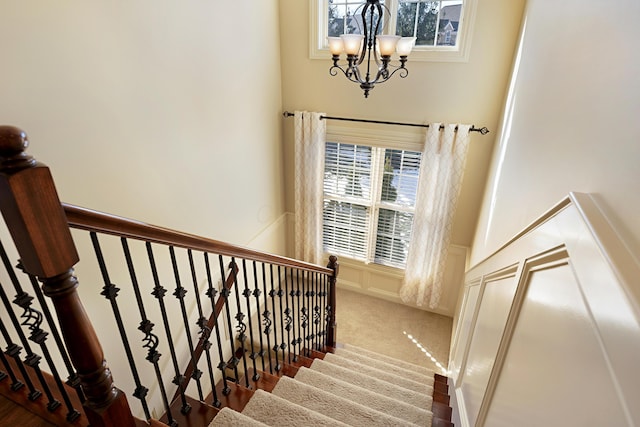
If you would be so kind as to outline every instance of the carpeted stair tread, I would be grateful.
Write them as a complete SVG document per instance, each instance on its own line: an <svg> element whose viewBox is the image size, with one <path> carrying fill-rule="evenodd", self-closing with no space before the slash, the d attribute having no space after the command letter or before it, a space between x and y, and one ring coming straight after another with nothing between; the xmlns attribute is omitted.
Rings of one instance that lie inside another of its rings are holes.
<svg viewBox="0 0 640 427"><path fill-rule="evenodd" d="M209 425L209 427L214 427L218 426L225 427L266 427L267 425L234 410L229 408L222 408Z"/></svg>
<svg viewBox="0 0 640 427"><path fill-rule="evenodd" d="M375 392L375 391L358 386L307 368L301 368L295 377L295 380L320 389L335 395L375 409L378 411L416 425L427 426L431 425L433 415L429 410L422 409L399 400Z"/></svg>
<svg viewBox="0 0 640 427"><path fill-rule="evenodd" d="M315 359L310 369L339 379L362 388L374 390L379 393L397 400L399 400L423 409L430 410L432 405L432 392L425 393L421 393L410 390L386 381L337 365L330 363L320 359Z"/></svg>
<svg viewBox="0 0 640 427"><path fill-rule="evenodd" d="M374 408L364 406L349 399L340 397L328 392L287 377L283 377L279 381L272 393L289 401L311 410L325 415L354 427L377 427L413 426L413 424L381 412Z"/></svg>
<svg viewBox="0 0 640 427"><path fill-rule="evenodd" d="M348 425L288 401L271 393L260 390L256 391L241 413L267 425L277 427L319 426L325 426L329 427L338 426L346 426Z"/></svg>
<svg viewBox="0 0 640 427"><path fill-rule="evenodd" d="M393 384L419 393L424 393L432 395L433 391L432 385L433 383L433 377L430 383L423 383L411 380L383 370L363 364L335 354L327 353L323 361L329 363L343 367Z"/></svg>
<svg viewBox="0 0 640 427"><path fill-rule="evenodd" d="M408 370L414 371L428 376L433 376L434 371L426 367L418 365L398 359L385 355L369 350L349 344L344 344L343 349L348 351L362 355L381 361L400 366Z"/></svg>
<svg viewBox="0 0 640 427"><path fill-rule="evenodd" d="M334 354L362 364L380 369L411 380L425 384L433 385L434 379L434 372L432 371L428 374L423 373L407 369L394 363L390 363L346 349L336 348Z"/></svg>

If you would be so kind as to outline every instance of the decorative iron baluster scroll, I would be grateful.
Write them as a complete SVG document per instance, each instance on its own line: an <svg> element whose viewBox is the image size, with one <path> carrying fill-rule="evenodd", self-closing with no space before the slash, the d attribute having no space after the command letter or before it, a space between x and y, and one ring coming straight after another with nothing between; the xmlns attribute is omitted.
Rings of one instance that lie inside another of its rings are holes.
<svg viewBox="0 0 640 427"><path fill-rule="evenodd" d="M141 321L137 329L145 335L142 339L143 346L147 351L147 355L145 359L153 365L156 377L160 390L164 408L168 424L173 427L178 425L173 417L167 395L159 364L161 355L157 350L159 339L153 332L154 325L147 317L133 261L127 239L121 238L121 243L123 250L140 315ZM142 386L138 386L133 395L142 401L146 396L148 388Z"/></svg>
<svg viewBox="0 0 640 427"><path fill-rule="evenodd" d="M252 360L253 372L252 380L257 381L260 377L257 370L256 359L258 354L254 349L254 337L253 326L251 321L252 317L251 304L250 298L255 292L252 293L251 289L249 287L249 283L247 273L246 259L245 261L243 258L242 263L243 269L244 287L243 294L246 303L249 322L249 336L250 359ZM260 309L258 300L258 313ZM248 377L247 371L244 376ZM255 270L255 264L254 267Z"/></svg>
<svg viewBox="0 0 640 427"><path fill-rule="evenodd" d="M274 335L274 344L273 348L275 360L275 364L274 369L277 373L281 369L278 357L278 344L277 323L276 314L275 296L276 292L274 286L274 275L273 264L270 264L270 286L269 297L271 298L273 317L273 321L276 325L273 329ZM265 301L265 305L267 305L267 301Z"/></svg>
<svg viewBox="0 0 640 427"><path fill-rule="evenodd" d="M265 309L262 314L263 318L263 324L264 328L263 333L265 334L267 343L267 349L271 348L270 341L270 337L272 321L270 319L271 314L268 309L267 298L266 300L268 294L267 291L266 271L264 263L262 263L262 280L264 295L264 305ZM269 373L273 375L273 370L272 361L270 357L268 359L269 369ZM269 352L261 348L261 355L263 359L265 354L269 357Z"/></svg>
<svg viewBox="0 0 640 427"><path fill-rule="evenodd" d="M111 281L109 276L104 258L96 232L91 232L90 235L104 283L103 289L101 293L106 299L110 301L112 309L129 364L136 387L133 395L140 400L147 419L151 418L146 399L148 389L142 385L131 349L117 301L117 297L120 290Z"/></svg>
<svg viewBox="0 0 640 427"><path fill-rule="evenodd" d="M234 344L234 338L231 333L233 331L233 327L231 321L230 305L228 300L231 293L230 288L224 287L221 292L221 297L224 298L224 306L226 314L228 330L230 331L229 344L230 342L231 358L224 368L229 368L233 369L235 381L236 385L239 383L238 364L240 360L236 355ZM219 262L222 280L226 282L223 256L219 254ZM230 265L233 270L237 269L237 266L233 260ZM234 273L234 285L237 281L236 276Z"/></svg>
<svg viewBox="0 0 640 427"><path fill-rule="evenodd" d="M180 374L175 348L172 338L172 334L168 317L166 305L164 300L167 290L161 285L151 243L146 241L146 247L154 283L154 288L151 294L157 299L161 313L166 337L170 352L171 359L173 366L175 375L172 382L178 387L182 405L181 412L188 413L191 408L187 401L183 385L186 377Z"/></svg>
<svg viewBox="0 0 640 427"><path fill-rule="evenodd" d="M185 301L184 301L188 291L182 286L174 248L173 246L169 246L169 250L176 286L173 295L179 302L185 332L190 355L194 361L194 348L189 320L186 308ZM202 372L198 369L196 364L190 377L196 381L198 393L200 400L204 400L200 379ZM186 382L183 374L178 385L186 393L187 380ZM191 405L186 405L181 408L182 414L187 414L191 409Z"/></svg>

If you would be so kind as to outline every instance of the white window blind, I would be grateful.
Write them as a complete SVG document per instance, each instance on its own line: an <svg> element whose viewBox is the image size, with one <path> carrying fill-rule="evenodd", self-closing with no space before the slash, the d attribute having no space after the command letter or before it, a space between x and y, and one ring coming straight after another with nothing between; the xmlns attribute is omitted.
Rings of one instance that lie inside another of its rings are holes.
<svg viewBox="0 0 640 427"><path fill-rule="evenodd" d="M401 150L331 142L326 142L324 182L323 243L325 251L360 260L398 267L404 267L406 260L411 233L416 196L421 153L407 150Z"/></svg>

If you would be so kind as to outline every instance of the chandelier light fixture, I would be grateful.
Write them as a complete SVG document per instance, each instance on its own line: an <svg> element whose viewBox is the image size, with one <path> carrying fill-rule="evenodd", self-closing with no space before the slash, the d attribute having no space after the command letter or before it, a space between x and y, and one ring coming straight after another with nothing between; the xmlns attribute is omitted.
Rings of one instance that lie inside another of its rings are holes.
<svg viewBox="0 0 640 427"><path fill-rule="evenodd" d="M389 80L396 72L403 78L407 77L408 71L405 65L415 42L416 37L402 37L394 35L381 35L385 10L389 16L388 9L380 4L380 0L368 0L362 7L360 24L362 30L362 34L344 34L339 37L328 37L329 49L332 55L333 65L329 71L331 76L336 76L339 70L351 81L359 84L366 99L375 85ZM396 52L399 58L399 65L393 65L391 57ZM343 52L346 54L347 63L342 65L338 63Z"/></svg>

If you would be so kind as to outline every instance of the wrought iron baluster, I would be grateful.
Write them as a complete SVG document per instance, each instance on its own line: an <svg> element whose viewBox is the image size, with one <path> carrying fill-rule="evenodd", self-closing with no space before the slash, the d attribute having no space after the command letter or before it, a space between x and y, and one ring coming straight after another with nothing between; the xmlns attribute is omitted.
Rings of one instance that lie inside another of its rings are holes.
<svg viewBox="0 0 640 427"><path fill-rule="evenodd" d="M267 342L267 349L270 349L270 337L272 321L270 319L270 313L268 309L267 299L266 271L264 263L262 263L262 279L264 298L265 298L264 303L265 310L262 314L263 318L263 324L264 328L263 333L265 334ZM268 357L269 371L270 374L273 374L273 368L272 361L268 350L266 353ZM262 355L263 361L264 359L265 351L261 349Z"/></svg>
<svg viewBox="0 0 640 427"><path fill-rule="evenodd" d="M153 365L163 404L169 426L177 426L177 421L173 418L166 390L159 365L161 355L157 350L159 339L153 332L154 325L148 318L145 309L132 257L130 251L127 239L123 237L121 242L130 277L141 319L141 321L137 329L145 335L142 341L144 343L143 348L147 349L147 353L146 360ZM145 400L148 389L140 384L136 389L133 395L142 401ZM149 420L150 416L145 411L145 415Z"/></svg>
<svg viewBox="0 0 640 427"><path fill-rule="evenodd" d="M251 353L250 358L252 361L253 369L253 373L252 380L257 381L260 377L257 370L256 359L259 354L255 352L254 345L254 338L253 327L251 319L252 319L251 303L250 298L253 294L249 287L249 283L247 273L246 259L243 259L242 262L243 269L244 287L243 295L245 299L247 310L249 328L250 348ZM249 378L248 377L248 372L245 372L245 377ZM258 304L258 314L260 308Z"/></svg>
<svg viewBox="0 0 640 427"><path fill-rule="evenodd" d="M285 329L284 324L286 314L283 308L282 298L284 294L286 299L286 292L282 290L282 267L278 265L278 289L277 294L279 301L280 324L281 334L282 340L280 346L280 350L282 350L282 362L285 363L285 350L287 347L287 343L285 342L284 333ZM285 281L286 279L286 270L285 272Z"/></svg>
<svg viewBox="0 0 640 427"><path fill-rule="evenodd" d="M293 320L292 315L291 317L292 312L289 306L289 283L287 279L287 272L286 267L284 272L285 282L285 292L284 294L286 306L285 312L285 320L287 335L287 359L289 364L291 364L291 346L292 342L291 337L291 332L293 328Z"/></svg>
<svg viewBox="0 0 640 427"><path fill-rule="evenodd" d="M220 335L220 331L218 321L215 298L218 292L214 287L212 277L209 259L207 253L204 253L205 267L208 285L207 295L210 299L214 321L214 326L216 337L216 342L218 351L219 363L217 367L222 373L223 387L222 393L227 396L231 390L228 385L225 373L226 363L225 364L222 348L222 343ZM213 376L209 379L211 380L213 393L213 401L212 405L216 407L220 407L221 403L217 395L216 386ZM208 336L210 336L210 331L208 331ZM209 363L211 365L210 360Z"/></svg>
<svg viewBox="0 0 640 427"><path fill-rule="evenodd" d="M238 284L237 273L234 278L235 294L237 312L235 318L238 323L236 327L238 334L238 340L240 341L241 351L241 358L243 365L245 376L245 384L248 389L250 386L249 379L247 375L248 368L246 358L246 351L245 342L247 337L245 333L247 328L245 321L244 323L245 316L241 309L240 294L240 288ZM232 258L232 263L236 265L234 257ZM243 268L246 267L243 263Z"/></svg>
<svg viewBox="0 0 640 427"><path fill-rule="evenodd" d="M305 352L304 356L307 357L309 354L307 346L308 332L307 328L309 327L308 290L306 290L307 284L305 277L305 272L303 271L298 273L302 276L301 282L301 286L302 306L301 311L302 333L300 337L305 344ZM308 281L308 273L306 276ZM299 284L300 282L300 278L298 278ZM301 353L302 356L302 350Z"/></svg>
<svg viewBox="0 0 640 427"><path fill-rule="evenodd" d="M325 315L325 329L324 333L325 343L327 337L329 333L330 325L332 314L332 309L328 292L329 283L328 278L325 282L324 295L325 303L324 307Z"/></svg>
<svg viewBox="0 0 640 427"><path fill-rule="evenodd" d="M195 361L194 352L194 348L190 325L185 303L185 297L188 292L182 285L175 252L175 248L173 246L169 246L169 251L173 269L176 286L173 294L179 302L182 316L184 329L186 334L190 357ZM195 380L200 400L204 400L200 378L203 373L195 365L191 378ZM185 391L187 382L183 375L180 376L182 381L178 386ZM182 408L182 412L186 414L190 411L191 407L186 408Z"/></svg>
<svg viewBox="0 0 640 427"><path fill-rule="evenodd" d="M308 332L305 338L306 342L307 356L311 355L311 350L313 350L313 340L314 336L313 325L313 315L314 315L312 303L312 299L314 294L313 285L315 273L309 272L307 274L307 280L304 285L305 285L305 295L307 300Z"/></svg>
<svg viewBox="0 0 640 427"><path fill-rule="evenodd" d="M194 290L199 317L197 321L197 325L199 329L198 333L201 337L202 341L202 348L205 353L207 361L207 370L214 397L214 403L216 402L220 405L216 392L210 351L211 345L209 339L211 331L207 324L207 320L204 316L203 308L200 296L200 293L193 255L192 250L190 249L187 251L188 255ZM204 396L200 399L204 402Z"/></svg>
<svg viewBox="0 0 640 427"><path fill-rule="evenodd" d="M180 372L179 368L171 331L166 306L164 300L167 290L161 285L156 265L151 242L146 242L147 253L154 282L154 289L151 294L158 300L168 345L175 374L175 376L172 382L178 386L178 390L180 394L182 406L180 411L186 414L189 412L191 408L187 401L182 385L185 379L185 378Z"/></svg>
<svg viewBox="0 0 640 427"><path fill-rule="evenodd" d="M275 301L275 296L276 292L274 286L274 275L273 264L270 264L270 288L269 295L271 299L273 316L273 323L276 325L273 327L274 339L274 345L272 349L268 345L268 348L274 352L275 360L275 364L274 371L279 372L281 368L278 357L278 352L279 348L278 344L277 325L277 321ZM265 306L267 305L267 301L265 301Z"/></svg>
<svg viewBox="0 0 640 427"><path fill-rule="evenodd" d="M126 332L117 300L117 297L120 290L116 285L111 282L97 234L94 232L90 232L90 236L94 249L104 283L101 294L110 302L118 330L121 338L136 387L134 394L137 392L141 396L140 400L144 410L147 419L151 418L147 403L145 397L147 393L148 389L142 385L132 352L130 344Z"/></svg>
<svg viewBox="0 0 640 427"><path fill-rule="evenodd" d="M0 256L16 294L13 304L19 306L23 311L20 317L23 319L21 326L26 326L30 332L29 339L39 345L52 372L56 374L57 385L66 392L51 358L46 341L48 334L40 328L43 318L42 313L32 307L33 297L24 292L3 245L0 241ZM39 363L41 357L33 353L26 358L26 364L32 367L48 400L47 409L52 412L58 408L61 404L53 395L50 388L45 379L40 368ZM79 415L78 413L74 418L73 409L69 404L70 409L68 416L75 420Z"/></svg>
<svg viewBox="0 0 640 427"><path fill-rule="evenodd" d="M239 384L239 378L237 366L240 361L236 356L233 333L233 327L231 321L231 316L229 302L230 290L225 286L222 290L221 294L224 299L224 303L227 320L227 324L230 337L229 338L231 353L231 358L229 362L226 366L227 368L232 367L235 377L235 383ZM223 283L226 283L226 277L224 267L223 256L219 254L219 262ZM232 270L234 276L233 280L235 283L237 274L236 271L237 267L232 258L230 266Z"/></svg>
<svg viewBox="0 0 640 427"><path fill-rule="evenodd" d="M260 314L261 312L260 298L261 294L261 290L259 289L258 278L258 271L255 259L252 263L253 269L254 283L254 287L253 296L255 297L259 324L261 324ZM262 331L260 331L259 335L260 351L258 354L261 358L261 363L263 373L266 369L264 357L264 344L263 340Z"/></svg>
<svg viewBox="0 0 640 427"><path fill-rule="evenodd" d="M326 275L323 275L323 280L321 286L321 305L320 303L321 311L321 316L323 317L320 324L322 328L321 335L323 343L323 348L326 341L326 337L328 321L326 316L327 292L326 293L328 279Z"/></svg>
<svg viewBox="0 0 640 427"><path fill-rule="evenodd" d="M5 367L6 371L10 378L12 383L10 387L12 391L16 391L21 389L25 384L18 379L15 374L11 366L6 358L4 351L0 351L0 359ZM0 332L5 340L7 347L7 354L12 355L8 352L16 345L12 343L11 338L1 317L0 318ZM23 375L25 375L24 366L22 365L22 361L18 358L16 361L18 368L21 372L24 378L27 378ZM7 376L5 375L3 378Z"/></svg>
<svg viewBox="0 0 640 427"><path fill-rule="evenodd" d="M291 297L291 330L293 333L293 340L290 341L293 346L293 361L296 362L298 361L298 353L296 350L296 346L298 343L298 338L296 335L296 282L294 278L293 267L290 271L291 275L291 291L288 293ZM298 299L298 308L297 313L300 317L300 302ZM298 330L300 330L300 319L298 316Z"/></svg>
<svg viewBox="0 0 640 427"><path fill-rule="evenodd" d="M7 346L6 354L14 359L22 375L23 379L29 390L28 399L34 401L42 395L42 392L36 389L31 379L26 370L24 364L38 369L39 357L32 352L29 344L23 332L20 324L12 308L3 286L0 282L0 296L11 321L23 346L21 347L14 343L7 330L3 330L3 335L6 331L5 339L8 347ZM26 350L27 355L24 362L20 358L20 354L23 348Z"/></svg>
<svg viewBox="0 0 640 427"><path fill-rule="evenodd" d="M314 300L314 313L313 318L315 334L314 345L315 351L320 349L319 341L320 335L320 323L321 319L320 310L320 283L322 279L322 274L318 273L315 277L314 284L314 289L315 293Z"/></svg>
<svg viewBox="0 0 640 427"><path fill-rule="evenodd" d="M296 361L298 360L298 356L302 354L301 344L303 340L302 339L303 334L301 317L304 315L302 306L301 302L300 275L300 270L296 268L296 291L295 296L296 294L297 303L298 311L297 309L298 325L298 335L296 339L296 344L298 345L298 349L296 353Z"/></svg>

